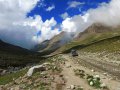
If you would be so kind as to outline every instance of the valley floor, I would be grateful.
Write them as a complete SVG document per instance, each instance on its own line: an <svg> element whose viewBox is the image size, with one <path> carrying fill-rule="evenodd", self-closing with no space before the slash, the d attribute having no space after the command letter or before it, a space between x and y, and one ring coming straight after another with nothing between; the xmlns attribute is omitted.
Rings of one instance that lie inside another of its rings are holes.
<svg viewBox="0 0 120 90"><path fill-rule="evenodd" d="M5 85L1 85L0 88L0 90L120 90L120 72L119 61L115 61L118 63L112 63L111 61L103 60L103 58L99 57L101 58L96 57L96 55L88 53L80 52L78 57L73 57L69 54L64 54L58 55L56 58L55 56L48 61L50 64L50 65L46 67L49 68L49 69L45 71L39 72L34 73L32 77L27 77L26 74L22 77L20 77L17 79ZM95 80L94 76L101 80L95 81L94 85L91 83L90 82ZM89 82L90 79L91 81ZM87 77L91 77L89 78ZM101 60L103 61L100 61ZM92 80L91 78L92 77Z"/></svg>

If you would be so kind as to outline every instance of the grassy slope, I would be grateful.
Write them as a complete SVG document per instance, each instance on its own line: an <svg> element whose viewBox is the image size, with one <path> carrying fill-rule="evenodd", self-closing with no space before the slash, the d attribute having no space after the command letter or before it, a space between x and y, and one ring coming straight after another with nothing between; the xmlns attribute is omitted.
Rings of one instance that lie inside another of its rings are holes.
<svg viewBox="0 0 120 90"><path fill-rule="evenodd" d="M56 51L59 52L67 52L74 48L81 48L85 46L86 45L88 45L95 42L109 38L113 37L118 36L120 35L120 31L118 30L119 31L115 31L103 33L96 33L98 34L94 33L91 33L86 35L85 38L81 39L78 39L71 42L65 45L58 50Z"/></svg>
<svg viewBox="0 0 120 90"><path fill-rule="evenodd" d="M7 54L0 51L0 63L1 61L0 65L1 67L12 66L20 66L18 65L23 66L29 63L33 63L37 62L41 60L41 57L36 54L35 56L35 54L31 55L32 54L28 55L20 55L7 53Z"/></svg>
<svg viewBox="0 0 120 90"><path fill-rule="evenodd" d="M117 52L120 52L120 36L118 36L111 38L102 40L98 42L91 44L79 50L82 50L80 51L94 52L103 52L101 51L112 52L110 53L115 52L113 53Z"/></svg>
<svg viewBox="0 0 120 90"><path fill-rule="evenodd" d="M13 73L8 74L0 77L0 85L3 85L13 81L14 78L14 80L25 75L25 72L26 74L28 69L23 69L23 70Z"/></svg>
<svg viewBox="0 0 120 90"><path fill-rule="evenodd" d="M4 42L0 41L0 67L4 67L12 65L14 66L25 65L28 63L31 63L36 62L42 59L41 58L41 57L38 53L32 52L28 50L15 46Z"/></svg>
<svg viewBox="0 0 120 90"><path fill-rule="evenodd" d="M57 50L61 45L60 42L61 44L61 40L63 36L64 38L65 32L61 32L61 33L53 37L49 42L47 46L47 47L40 51L38 52L42 55L48 55L53 52Z"/></svg>

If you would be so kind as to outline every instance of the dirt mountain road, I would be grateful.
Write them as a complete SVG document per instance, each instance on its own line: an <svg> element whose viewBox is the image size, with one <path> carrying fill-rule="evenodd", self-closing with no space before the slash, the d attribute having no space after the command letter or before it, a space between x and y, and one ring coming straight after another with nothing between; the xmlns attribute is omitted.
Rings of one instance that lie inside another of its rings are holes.
<svg viewBox="0 0 120 90"><path fill-rule="evenodd" d="M77 69L84 70L85 72L86 73L92 75L99 75L101 79L102 82L106 84L109 89L110 90L120 90L120 82L115 80L110 76L100 71L104 70L100 68L99 68L101 64L106 66L107 67L111 69L109 64L107 64L109 65L105 64L99 62L99 63L97 61L93 61L94 62L92 63L90 62L93 62L89 60L85 60L87 59L85 57L83 61L83 57L81 60L81 57L72 57L69 55L62 55L62 58L66 59L65 60L65 66L64 64L62 73L66 81L66 84L63 90L71 90L71 86L73 89L73 86L79 86L83 87L83 90L104 90L102 89L97 89L89 85L88 84L86 80L75 75L74 70ZM104 72L109 73L109 71L107 72L107 70L104 71ZM118 70L117 72L119 73ZM98 64L96 64L97 62Z"/></svg>

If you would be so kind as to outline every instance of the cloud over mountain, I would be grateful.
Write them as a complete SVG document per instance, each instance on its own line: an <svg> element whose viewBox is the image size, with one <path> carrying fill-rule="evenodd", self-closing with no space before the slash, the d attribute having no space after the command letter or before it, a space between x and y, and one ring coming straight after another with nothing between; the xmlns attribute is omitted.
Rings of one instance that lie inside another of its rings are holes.
<svg viewBox="0 0 120 90"><path fill-rule="evenodd" d="M62 23L62 29L65 31L70 32L74 33L73 32L77 34L77 33L82 31L86 29L89 26L94 23L101 23L108 26L115 26L120 25L120 0L111 0L110 3L104 3L100 4L98 8L94 9L90 9L86 12L84 13L86 14L82 15L81 14L73 16L74 17L66 18Z"/></svg>
<svg viewBox="0 0 120 90"><path fill-rule="evenodd" d="M52 18L49 20L45 20L47 21L43 22L42 17L39 15L37 15L33 17L26 17L27 13L29 12L35 7L39 0L0 0L0 39L2 39L9 43L21 46L26 48L30 48L37 43L46 39L48 39L52 37L54 35L58 34L58 30L57 29L53 30L52 29L53 26L57 24L57 22ZM42 33L41 37L35 38L38 31L39 32L41 29Z"/></svg>
<svg viewBox="0 0 120 90"><path fill-rule="evenodd" d="M60 33L62 31L64 31L75 34L79 34L77 33L80 32L84 30L89 26L94 23L99 22L97 23L102 23L109 26L115 26L120 25L120 0L112 0L108 3L103 3L100 5L95 9L90 9L86 11L84 15L78 14L71 17L69 17L67 13L65 13L61 15L64 19L62 22L63 23L58 23L55 19L57 18L52 17L49 19L43 21L43 17L40 15L35 15L31 17L27 17L26 15L42 0L0 0L0 39L1 39L12 44L18 45L23 47L26 48L30 48L34 46L34 45L43 41L47 39L51 39L54 36ZM69 3L69 5L72 9L73 8L83 3L76 2L72 2L74 3ZM48 7L48 11L52 10L53 8L52 6L52 9ZM61 29L61 31L59 30Z"/></svg>

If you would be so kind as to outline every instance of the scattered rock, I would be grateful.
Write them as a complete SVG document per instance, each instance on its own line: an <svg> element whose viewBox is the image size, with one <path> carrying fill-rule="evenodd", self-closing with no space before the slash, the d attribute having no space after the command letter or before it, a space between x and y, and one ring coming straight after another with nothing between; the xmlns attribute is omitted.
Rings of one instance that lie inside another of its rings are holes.
<svg viewBox="0 0 120 90"><path fill-rule="evenodd" d="M67 88L67 89L72 90L83 90L83 87L79 86L71 85L68 87Z"/></svg>
<svg viewBox="0 0 120 90"><path fill-rule="evenodd" d="M94 85L93 81L90 81L89 85L92 86Z"/></svg>
<svg viewBox="0 0 120 90"><path fill-rule="evenodd" d="M0 85L0 90L4 90L4 86L2 85Z"/></svg>
<svg viewBox="0 0 120 90"><path fill-rule="evenodd" d="M46 74L45 76L42 77L47 78Z"/></svg>
<svg viewBox="0 0 120 90"><path fill-rule="evenodd" d="M60 73L59 77L63 77L62 73L61 75Z"/></svg>
<svg viewBox="0 0 120 90"><path fill-rule="evenodd" d="M13 89L16 90L20 90L20 88L21 87L17 86Z"/></svg>
<svg viewBox="0 0 120 90"><path fill-rule="evenodd" d="M37 83L41 81L41 79L39 78L35 80L34 83Z"/></svg>
<svg viewBox="0 0 120 90"><path fill-rule="evenodd" d="M67 66L66 64L66 68L70 68L72 66L68 64Z"/></svg>
<svg viewBox="0 0 120 90"><path fill-rule="evenodd" d="M103 73L103 75L107 76L107 73Z"/></svg>
<svg viewBox="0 0 120 90"><path fill-rule="evenodd" d="M95 75L92 77L96 78L100 78L100 76L99 75Z"/></svg>
<svg viewBox="0 0 120 90"><path fill-rule="evenodd" d="M93 69L90 71L95 72Z"/></svg>
<svg viewBox="0 0 120 90"><path fill-rule="evenodd" d="M83 90L83 87L79 86L78 87L77 85L76 90Z"/></svg>
<svg viewBox="0 0 120 90"><path fill-rule="evenodd" d="M100 77L101 76L98 75L94 76L95 81L100 81Z"/></svg>
<svg viewBox="0 0 120 90"><path fill-rule="evenodd" d="M41 72L40 74L42 75L46 75L46 72Z"/></svg>
<svg viewBox="0 0 120 90"><path fill-rule="evenodd" d="M56 79L55 78L54 76L52 77L51 78L52 81Z"/></svg>
<svg viewBox="0 0 120 90"><path fill-rule="evenodd" d="M20 87L21 89L25 89L26 85L25 84L21 84Z"/></svg>
<svg viewBox="0 0 120 90"><path fill-rule="evenodd" d="M70 89L73 89L71 90L75 89L75 85L70 85Z"/></svg>
<svg viewBox="0 0 120 90"><path fill-rule="evenodd" d="M102 88L106 88L107 87L105 83L101 83L103 84L100 84L101 89Z"/></svg>
<svg viewBox="0 0 120 90"><path fill-rule="evenodd" d="M54 66L53 68L54 70L57 69L57 66Z"/></svg>
<svg viewBox="0 0 120 90"><path fill-rule="evenodd" d="M64 60L63 64L66 64Z"/></svg>
<svg viewBox="0 0 120 90"><path fill-rule="evenodd" d="M33 84L33 83L30 79L28 82L29 85Z"/></svg>
<svg viewBox="0 0 120 90"><path fill-rule="evenodd" d="M7 72L7 70L1 69L0 70L0 75L5 75Z"/></svg>
<svg viewBox="0 0 120 90"><path fill-rule="evenodd" d="M104 77L102 77L102 79L107 79Z"/></svg>
<svg viewBox="0 0 120 90"><path fill-rule="evenodd" d="M70 89L70 87L67 87L67 89Z"/></svg>
<svg viewBox="0 0 120 90"><path fill-rule="evenodd" d="M21 90L19 86L15 86L14 88L10 88L9 90Z"/></svg>

